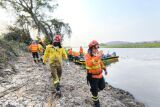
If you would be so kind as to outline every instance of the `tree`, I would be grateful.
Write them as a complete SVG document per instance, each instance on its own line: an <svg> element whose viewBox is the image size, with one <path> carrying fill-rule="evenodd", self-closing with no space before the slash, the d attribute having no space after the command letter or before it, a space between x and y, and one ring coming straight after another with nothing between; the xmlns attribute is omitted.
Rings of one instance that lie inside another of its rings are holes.
<svg viewBox="0 0 160 107"><path fill-rule="evenodd" d="M30 36L29 31L25 29L21 29L17 27L9 26L8 28L9 32L5 34L4 35L4 39L8 40L9 41L13 40L16 41L23 43L29 44L31 41L32 40Z"/></svg>
<svg viewBox="0 0 160 107"><path fill-rule="evenodd" d="M60 33L63 37L66 33L70 38L71 32L72 34L71 29L68 23L64 23L64 22L57 19L55 19L51 16L48 15L51 14L52 14L57 7L59 5L55 3L55 0L1 0L0 2L0 6L7 9L10 5L16 12L17 16L17 24L18 24L23 27L27 25L27 27L31 27L37 29L38 29L39 33L43 33L49 40L52 40L53 36L58 33L59 35Z"/></svg>

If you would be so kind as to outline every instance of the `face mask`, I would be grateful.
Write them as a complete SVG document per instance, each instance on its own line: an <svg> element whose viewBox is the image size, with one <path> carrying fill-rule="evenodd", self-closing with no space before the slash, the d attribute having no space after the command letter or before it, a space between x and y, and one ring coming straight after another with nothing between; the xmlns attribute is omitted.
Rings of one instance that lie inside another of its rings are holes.
<svg viewBox="0 0 160 107"><path fill-rule="evenodd" d="M96 56L98 55L98 52L93 52L93 55Z"/></svg>
<svg viewBox="0 0 160 107"><path fill-rule="evenodd" d="M60 43L59 42L55 42L53 43L54 47L60 46L59 45Z"/></svg>

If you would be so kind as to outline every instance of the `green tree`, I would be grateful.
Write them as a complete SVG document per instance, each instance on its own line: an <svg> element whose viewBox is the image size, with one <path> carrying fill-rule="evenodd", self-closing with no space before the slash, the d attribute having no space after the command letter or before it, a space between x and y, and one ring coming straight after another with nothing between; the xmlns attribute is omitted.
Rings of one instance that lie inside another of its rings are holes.
<svg viewBox="0 0 160 107"><path fill-rule="evenodd" d="M54 12L53 11L57 8L58 4L55 3L55 0L1 0L0 2L0 6L7 9L7 8L11 6L16 12L17 16L17 24L18 24L23 27L27 25L27 27L31 27L37 29L38 29L39 33L43 33L49 40L53 40L52 39L55 34L60 34L63 36L66 34L69 38L71 34L71 29L68 23L64 23L64 22L57 19L55 19L51 16L48 15Z"/></svg>
<svg viewBox="0 0 160 107"><path fill-rule="evenodd" d="M24 43L29 44L30 43L32 39L31 38L28 30L21 28L23 29L17 28L19 27L9 26L8 28L9 32L5 34L4 35L4 39L8 40L9 41L13 40L16 41L21 42L19 43Z"/></svg>

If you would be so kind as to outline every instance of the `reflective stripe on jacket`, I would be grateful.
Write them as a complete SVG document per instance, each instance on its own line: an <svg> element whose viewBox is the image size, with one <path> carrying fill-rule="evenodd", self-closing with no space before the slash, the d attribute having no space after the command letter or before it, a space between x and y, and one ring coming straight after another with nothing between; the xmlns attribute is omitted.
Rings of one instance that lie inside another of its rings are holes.
<svg viewBox="0 0 160 107"><path fill-rule="evenodd" d="M44 54L43 62L46 63L46 62L49 57L49 63L52 64L56 63L58 61L61 65L62 63L62 58L63 56L66 60L67 59L67 55L64 48L60 48L56 49L52 46L51 48L51 46L47 46Z"/></svg>
<svg viewBox="0 0 160 107"><path fill-rule="evenodd" d="M38 45L36 44L32 44L29 46L29 50L32 52L38 52Z"/></svg>
<svg viewBox="0 0 160 107"><path fill-rule="evenodd" d="M86 54L85 57L86 66L87 72L92 74L92 78L102 78L102 74L103 62L100 60L102 59L96 56L91 57L90 54Z"/></svg>

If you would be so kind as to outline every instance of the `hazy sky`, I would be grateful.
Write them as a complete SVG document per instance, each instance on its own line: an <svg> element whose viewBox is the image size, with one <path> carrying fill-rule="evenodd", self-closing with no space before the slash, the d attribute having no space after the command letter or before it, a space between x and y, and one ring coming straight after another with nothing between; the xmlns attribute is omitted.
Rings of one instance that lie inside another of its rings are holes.
<svg viewBox="0 0 160 107"><path fill-rule="evenodd" d="M65 41L65 44L70 45L75 45L79 46L83 44L84 45L88 44L88 42L94 39L98 40L99 42L120 41L145 41L160 40L160 0L58 0L59 6L54 15L55 15L59 18L64 20L64 21L69 23L71 27L73 32L72 37L70 40ZM0 20L0 22L2 18L1 16Z"/></svg>

